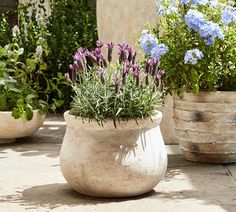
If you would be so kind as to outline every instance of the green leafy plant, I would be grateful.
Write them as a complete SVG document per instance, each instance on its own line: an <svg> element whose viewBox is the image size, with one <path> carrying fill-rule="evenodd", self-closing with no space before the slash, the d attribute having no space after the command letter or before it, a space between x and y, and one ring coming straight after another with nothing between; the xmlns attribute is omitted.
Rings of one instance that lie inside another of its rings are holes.
<svg viewBox="0 0 236 212"><path fill-rule="evenodd" d="M51 10L51 14L49 18L47 26L50 34L47 38L48 45L50 50L49 55L45 58L48 65L48 69L49 73L56 76L59 71L64 75L68 70L69 65L71 61L72 56L77 49L81 47L92 48L94 47L97 39L96 12L89 7L87 0L50 0ZM65 101L64 106L68 107L71 100L71 96L72 92L70 87L62 85L58 88L63 91Z"/></svg>
<svg viewBox="0 0 236 212"><path fill-rule="evenodd" d="M158 12L160 16L160 21L159 28L152 30L141 37L140 42L143 49L148 55L152 55L161 61L160 65L166 72L164 78L166 89L168 93L176 92L181 95L184 91L196 94L200 91L214 91L218 90L231 91L236 91L236 33L236 9L227 1L223 0L219 1L203 0L181 0L177 1L157 1L158 8ZM163 52L160 45L166 45L165 56ZM149 50L147 47L149 44Z"/></svg>
<svg viewBox="0 0 236 212"><path fill-rule="evenodd" d="M41 70L40 68L43 64L41 56L43 50L39 46L35 52L29 55L24 64L20 58L24 54L24 49L19 47L18 43L11 43L2 48L0 45L0 111L12 111L12 116L17 119L21 118L25 120L31 120L33 116L33 110L38 109L42 113L46 113L48 105L44 100L39 98L38 92L40 89L37 79L40 75Z"/></svg>
<svg viewBox="0 0 236 212"><path fill-rule="evenodd" d="M90 48L94 46L97 39L96 20L96 12L88 6L88 2L83 0L76 1L72 0L54 0L50 1L51 10L49 15L45 8L45 0L41 0L36 3L33 1L23 5L20 4L17 11L18 12L19 32L17 35L18 41L18 45L25 50L20 57L21 60L25 62L30 54L36 50L37 46L42 46L44 50L42 55L44 63L42 64L43 74L38 78L41 89L40 93L38 93L39 97L46 101L51 105L50 109L55 110L61 108L60 110L65 110L62 107L68 107L71 100L72 89L64 82L64 75L67 71L73 54L79 47L85 46ZM8 23L5 15L2 14L2 18L0 18L0 45L4 46L13 41L12 33L12 29ZM45 99L45 93L47 94L47 98Z"/></svg>
<svg viewBox="0 0 236 212"><path fill-rule="evenodd" d="M74 63L70 65L71 71L70 75L67 73L67 80L71 83L75 93L71 106L72 107L70 113L74 115L96 120L100 125L106 117L113 119L114 123L121 118L144 118L149 117L155 114L155 110L162 104L162 96L161 87L162 89L161 76L164 74L163 71L158 69L157 63L152 59L148 57L146 64L135 63L136 53L133 48L124 43L119 44L119 61L115 64L110 63L112 58L113 43L107 43L108 53L108 60L105 59L102 53L103 44L101 42L97 42L97 47L94 51L90 51L83 49L79 49L74 56Z"/></svg>

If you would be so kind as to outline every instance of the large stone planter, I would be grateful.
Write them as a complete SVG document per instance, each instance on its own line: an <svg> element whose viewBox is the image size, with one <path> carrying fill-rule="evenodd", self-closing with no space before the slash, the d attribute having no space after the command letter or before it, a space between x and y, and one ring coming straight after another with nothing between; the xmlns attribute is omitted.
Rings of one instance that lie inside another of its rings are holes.
<svg viewBox="0 0 236 212"><path fill-rule="evenodd" d="M62 173L69 184L77 191L82 194L99 197L124 197L137 196L151 191L160 181L166 172L167 162L167 156L163 140L159 126L162 115L159 111L157 116L153 117L153 123L150 119L138 121L139 125L133 120L117 122L117 130L114 126L112 120L107 120L102 127L98 125L96 121L90 122L74 117L67 112L64 115L67 124L67 128L60 154L60 161Z"/></svg>
<svg viewBox="0 0 236 212"><path fill-rule="evenodd" d="M19 138L28 136L33 134L42 126L45 119L45 115L41 115L38 110L35 110L33 115L33 119L29 121L25 121L21 119L14 119L11 114L13 112L0 112L0 144L9 143L15 142L15 138Z"/></svg>
<svg viewBox="0 0 236 212"><path fill-rule="evenodd" d="M227 163L236 162L236 92L218 92L214 93L204 92L196 96L186 92L181 100L178 96L174 96L174 117L177 136L182 150L187 160L200 162L213 163Z"/></svg>

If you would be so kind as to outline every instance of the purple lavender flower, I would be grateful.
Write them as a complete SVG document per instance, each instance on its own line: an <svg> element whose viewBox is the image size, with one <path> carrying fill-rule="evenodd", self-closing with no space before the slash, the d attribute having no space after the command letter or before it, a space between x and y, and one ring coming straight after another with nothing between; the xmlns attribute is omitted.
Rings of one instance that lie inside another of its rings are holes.
<svg viewBox="0 0 236 212"><path fill-rule="evenodd" d="M94 52L87 51L86 54L86 55L91 61L93 65L97 64L97 58L94 53Z"/></svg>
<svg viewBox="0 0 236 212"><path fill-rule="evenodd" d="M116 76L115 75L113 82L114 80L115 86L115 93L118 94L119 94L121 84L121 80Z"/></svg>
<svg viewBox="0 0 236 212"><path fill-rule="evenodd" d="M151 72L152 76L155 76L156 72L158 71L159 61L160 60L154 60L153 63L152 74Z"/></svg>
<svg viewBox="0 0 236 212"><path fill-rule="evenodd" d="M96 44L97 48L102 48L104 45L105 44L101 41L96 41Z"/></svg>
<svg viewBox="0 0 236 212"><path fill-rule="evenodd" d="M155 79L156 82L158 87L160 88L163 87L161 77L162 79L162 77L165 73L165 71L161 69L157 72Z"/></svg>
<svg viewBox="0 0 236 212"><path fill-rule="evenodd" d="M135 77L136 81L136 86L139 87L140 87L141 81L141 73L140 68L138 64L135 64L132 66L133 70L133 76Z"/></svg>
<svg viewBox="0 0 236 212"><path fill-rule="evenodd" d="M133 60L133 56L134 58L135 52L133 46L129 46L131 47L127 46L128 56L128 61L131 63Z"/></svg>
<svg viewBox="0 0 236 212"><path fill-rule="evenodd" d="M65 78L68 83L72 84L73 83L70 77L69 73L65 73Z"/></svg>
<svg viewBox="0 0 236 212"><path fill-rule="evenodd" d="M119 52L119 62L121 63L126 61L126 56L127 58L126 51L128 46L125 42L121 42L123 43L118 44L119 50L118 54Z"/></svg>
<svg viewBox="0 0 236 212"><path fill-rule="evenodd" d="M150 58L147 58L146 63L145 72L147 73L151 73L152 71L152 67L154 60Z"/></svg>
<svg viewBox="0 0 236 212"><path fill-rule="evenodd" d="M126 82L126 77L129 71L128 67L123 67L122 70L122 84L125 84Z"/></svg>
<svg viewBox="0 0 236 212"><path fill-rule="evenodd" d="M108 48L108 62L111 62L112 60L112 55L113 49L115 45L114 46L113 42L109 42L111 43L107 43L106 47Z"/></svg>
<svg viewBox="0 0 236 212"><path fill-rule="evenodd" d="M105 70L104 69L100 67L99 70L101 83L104 84L105 84Z"/></svg>
<svg viewBox="0 0 236 212"><path fill-rule="evenodd" d="M132 64L135 64L135 61L137 56L137 52L135 51L134 51L132 60Z"/></svg>
<svg viewBox="0 0 236 212"><path fill-rule="evenodd" d="M76 82L77 78L77 74L78 68L79 70L77 63L76 65L76 60L73 64L69 64L71 65L69 66L71 71L72 78L72 82Z"/></svg>

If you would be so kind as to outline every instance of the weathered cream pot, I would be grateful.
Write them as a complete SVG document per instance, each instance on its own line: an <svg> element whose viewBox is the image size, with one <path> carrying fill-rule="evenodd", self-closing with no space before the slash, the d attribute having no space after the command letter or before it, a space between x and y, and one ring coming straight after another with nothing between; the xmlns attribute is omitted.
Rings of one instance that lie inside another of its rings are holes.
<svg viewBox="0 0 236 212"><path fill-rule="evenodd" d="M137 196L151 191L160 181L166 172L167 164L167 156L165 146L159 126L161 121L162 115L159 111L156 116L151 119L142 120L138 120L138 124L133 120L123 120L117 123L117 128L115 128L112 120L108 120L104 123L103 127L98 125L96 121L89 122L88 120L83 120L79 117L75 117L67 112L64 115L67 124L67 128L60 154L60 163L63 174L68 183L77 191L82 194L99 197L126 197Z"/></svg>
<svg viewBox="0 0 236 212"><path fill-rule="evenodd" d="M32 120L28 121L20 119L16 119L12 117L12 113L11 111L7 112L3 111L0 112L0 144L10 143L14 142L16 138L19 138L28 136L33 134L42 126L45 119L45 115L41 115L38 110L34 110L36 111L33 111L33 116Z"/></svg>
<svg viewBox="0 0 236 212"><path fill-rule="evenodd" d="M226 92L221 91L213 93L205 92L201 92L197 95L188 93L184 93L183 98L180 99L177 95L174 98L174 117L177 136L182 150L186 158L191 161L211 163L229 163L236 162L236 92Z"/></svg>

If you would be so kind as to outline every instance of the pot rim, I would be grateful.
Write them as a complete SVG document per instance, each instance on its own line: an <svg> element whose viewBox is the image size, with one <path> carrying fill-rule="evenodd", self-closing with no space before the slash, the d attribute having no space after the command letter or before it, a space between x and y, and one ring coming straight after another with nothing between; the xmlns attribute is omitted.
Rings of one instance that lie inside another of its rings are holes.
<svg viewBox="0 0 236 212"><path fill-rule="evenodd" d="M75 128L76 127L85 129L102 130L106 129L107 130L122 130L126 129L129 130L133 128L134 129L148 129L153 128L159 125L161 121L162 117L162 112L158 111L159 110L155 111L157 114L151 117L152 118L148 117L143 119L139 118L136 121L134 118L120 119L122 120L116 122L116 128L115 128L113 119L109 118L105 119L103 122L103 126L99 125L96 120L90 120L87 118L83 118L79 116L72 115L70 114L70 110L69 110L64 113L64 117L67 125L67 127Z"/></svg>
<svg viewBox="0 0 236 212"><path fill-rule="evenodd" d="M14 111L0 111L0 113L5 114L10 114ZM37 109L32 111L34 112L32 113L36 113L40 111ZM41 114L44 115L46 114Z"/></svg>

